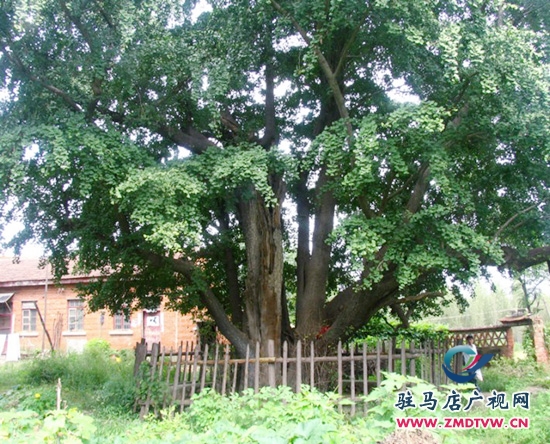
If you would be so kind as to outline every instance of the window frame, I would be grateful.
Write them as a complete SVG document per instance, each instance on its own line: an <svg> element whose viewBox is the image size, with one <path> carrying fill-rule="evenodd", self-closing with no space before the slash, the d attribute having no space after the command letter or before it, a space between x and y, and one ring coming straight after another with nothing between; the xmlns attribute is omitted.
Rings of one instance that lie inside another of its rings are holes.
<svg viewBox="0 0 550 444"><path fill-rule="evenodd" d="M30 333L37 332L37 323L38 311L35 302L37 301L22 301L21 309L22 311L22 320L21 322L22 332L28 332Z"/></svg>
<svg viewBox="0 0 550 444"><path fill-rule="evenodd" d="M123 330L131 330L131 322L130 315L126 315L123 311L117 311L113 316L113 329L118 331Z"/></svg>
<svg viewBox="0 0 550 444"><path fill-rule="evenodd" d="M84 301L77 299L67 299L67 331L72 332L84 331Z"/></svg>

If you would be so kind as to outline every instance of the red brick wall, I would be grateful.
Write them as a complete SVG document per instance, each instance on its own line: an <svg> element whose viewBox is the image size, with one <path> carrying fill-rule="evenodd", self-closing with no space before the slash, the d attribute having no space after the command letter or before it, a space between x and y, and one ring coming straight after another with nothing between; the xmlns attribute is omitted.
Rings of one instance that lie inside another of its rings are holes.
<svg viewBox="0 0 550 444"><path fill-rule="evenodd" d="M50 345L37 315L36 332L22 332L22 302L29 301L37 301L39 309L45 319L46 326L54 343L58 343L57 349L61 351L77 350L82 348L86 342L92 339L103 339L108 341L114 349L129 349L134 347L136 342L140 341L144 333L144 311L132 313L130 318L131 330L114 330L114 320L107 310L100 312L90 312L85 306L85 314L83 320L83 331L68 332L68 299L78 299L74 289L74 285L66 285L59 287L50 285L46 293L44 285L19 287L0 287L0 292L15 292L11 300L12 312L12 332L20 335L21 351L29 352L42 349L42 344L49 351ZM158 320L160 324L158 335L163 346L169 347L177 347L181 341L196 341L195 325L189 315L185 316L172 311L161 310Z"/></svg>

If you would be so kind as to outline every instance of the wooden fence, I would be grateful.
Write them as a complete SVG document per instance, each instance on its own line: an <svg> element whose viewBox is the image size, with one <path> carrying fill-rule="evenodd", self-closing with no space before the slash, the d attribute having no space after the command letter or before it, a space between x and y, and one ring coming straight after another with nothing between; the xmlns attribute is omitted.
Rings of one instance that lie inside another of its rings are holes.
<svg viewBox="0 0 550 444"><path fill-rule="evenodd" d="M451 345L448 341L427 342L417 345L413 342L396 344L395 340L379 341L373 348L363 344L357 348L353 346L345 347L340 343L332 354L320 353L314 342L306 343L298 342L292 346L285 341L279 356L275 353L273 340L269 342L268 355L260 357L260 346L256 344L255 350L248 349L245 358L235 358L232 346L225 344L206 345L199 347L192 343L181 344L177 350L167 350L158 343L151 344L151 348L143 341L136 345L136 358L134 372L138 382L138 398L135 403L142 417L152 409L157 413L162 408L174 406L181 411L190 404L194 395L208 388L224 395L238 392L251 388L257 393L262 386L288 386L298 393L303 384L325 391L336 391L340 398L350 400L350 414L355 414L358 408L367 409L362 399L375 387L381 386L384 371L420 377L438 386L448 382L442 369L443 357Z"/></svg>

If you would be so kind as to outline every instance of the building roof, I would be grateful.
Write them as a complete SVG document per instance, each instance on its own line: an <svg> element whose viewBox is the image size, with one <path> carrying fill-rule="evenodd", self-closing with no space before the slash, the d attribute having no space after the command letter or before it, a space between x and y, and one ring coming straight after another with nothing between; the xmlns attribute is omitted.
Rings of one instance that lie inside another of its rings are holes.
<svg viewBox="0 0 550 444"><path fill-rule="evenodd" d="M18 262L14 262L14 257L0 257L0 287L14 287L38 285L44 285L47 281L51 283L54 281L50 265L40 268L40 259L36 258L21 258ZM98 276L97 272L89 275L76 274L63 276L60 282L66 284L71 283L84 282L88 280L93 276Z"/></svg>

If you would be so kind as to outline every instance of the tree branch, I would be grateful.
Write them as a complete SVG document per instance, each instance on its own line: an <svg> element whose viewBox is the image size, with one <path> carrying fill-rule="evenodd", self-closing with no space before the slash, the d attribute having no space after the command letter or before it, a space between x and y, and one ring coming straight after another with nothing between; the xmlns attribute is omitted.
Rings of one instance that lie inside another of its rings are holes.
<svg viewBox="0 0 550 444"><path fill-rule="evenodd" d="M393 312L400 320L402 324L401 324L403 328L409 328L410 325L409 320L407 315L403 310L400 304L393 304L390 306Z"/></svg>
<svg viewBox="0 0 550 444"><path fill-rule="evenodd" d="M346 127L350 142L353 138L353 130L349 118L349 114L345 103L345 99L341 89L338 83L337 78L328 61L320 49L316 44L313 44L306 32L292 15L288 12L275 0L270 0L275 9L284 16L290 19L306 44L312 48L317 58L321 68L327 79L339 112L341 118L345 120Z"/></svg>
<svg viewBox="0 0 550 444"><path fill-rule="evenodd" d="M180 129L172 127L166 124L162 124L158 126L156 131L162 136L167 138L177 144L190 150L195 154L202 154L210 147L217 146L201 133L193 128L188 128L186 133Z"/></svg>
<svg viewBox="0 0 550 444"><path fill-rule="evenodd" d="M84 40L92 53L95 53L95 48L91 36L88 31L84 26L79 17L72 15L67 5L65 0L58 0L64 13L71 23L72 22L81 34Z"/></svg>
<svg viewBox="0 0 550 444"><path fill-rule="evenodd" d="M357 37L359 31L364 22L368 16L368 13L363 16L363 17L354 29L349 38L346 42L340 56L338 63L334 72L334 75L337 79L341 74L345 65L345 62L350 50L351 46Z"/></svg>
<svg viewBox="0 0 550 444"><path fill-rule="evenodd" d="M421 206L428 184L428 178L430 173L430 169L428 164L423 164L420 169L417 181L414 187L409 200L406 207L407 212L411 215L417 213ZM405 219L409 219L408 215Z"/></svg>
<svg viewBox="0 0 550 444"><path fill-rule="evenodd" d="M517 213L507 220L497 231L493 239L493 244L497 239L500 235L515 219L521 215L526 213L537 207L539 205L538 203L532 205Z"/></svg>
<svg viewBox="0 0 550 444"><path fill-rule="evenodd" d="M550 246L545 246L531 249L524 254L520 254L519 250L506 246L501 247L504 254L504 263L500 265L500 268L506 268L517 271L522 271L535 265L550 261ZM493 265L491 262L486 265Z"/></svg>
<svg viewBox="0 0 550 444"><path fill-rule="evenodd" d="M201 299L210 314L214 319L221 332L235 347L239 356L245 356L247 348L248 342L246 335L235 326L228 317L222 304L221 304L208 285L204 285L200 292ZM194 280L196 265L191 261L181 258L165 257L152 252L147 252L143 255L154 265L159 265L164 262L168 261L174 271L181 274L190 281Z"/></svg>
<svg viewBox="0 0 550 444"><path fill-rule="evenodd" d="M84 110L68 93L41 79L32 73L30 69L26 67L19 57L13 52L8 50L4 43L0 41L0 49L5 56L9 60L30 80L39 84L49 91L63 99L74 111L81 112Z"/></svg>
<svg viewBox="0 0 550 444"><path fill-rule="evenodd" d="M258 143L267 150L277 141L277 133L276 120L275 103L274 92L275 84L274 79L275 75L272 60L267 60L265 67L265 80L266 84L265 103L265 131L263 136Z"/></svg>
<svg viewBox="0 0 550 444"><path fill-rule="evenodd" d="M103 17L107 24L110 29L115 30L117 28L112 19L107 13L103 7L102 9L101 3L96 0L93 0L96 6L95 7L100 13L102 17Z"/></svg>
<svg viewBox="0 0 550 444"><path fill-rule="evenodd" d="M416 295L397 299L395 300L395 304L403 304L405 303L418 301L429 298L440 297L445 296L444 292L437 291L435 292L428 292L420 293Z"/></svg>

